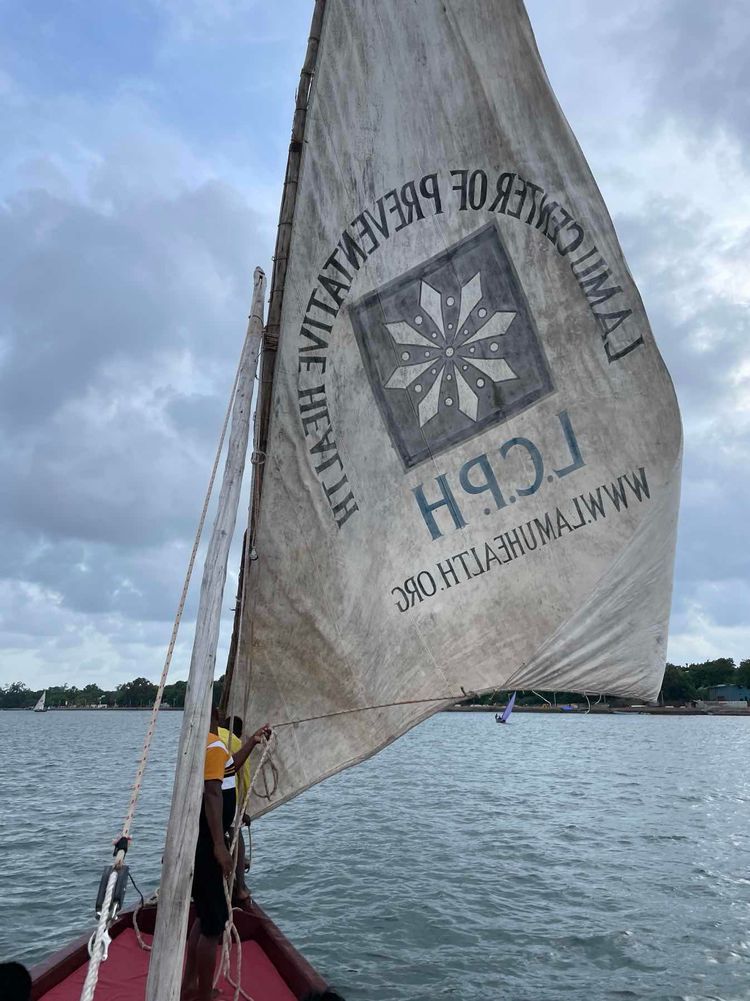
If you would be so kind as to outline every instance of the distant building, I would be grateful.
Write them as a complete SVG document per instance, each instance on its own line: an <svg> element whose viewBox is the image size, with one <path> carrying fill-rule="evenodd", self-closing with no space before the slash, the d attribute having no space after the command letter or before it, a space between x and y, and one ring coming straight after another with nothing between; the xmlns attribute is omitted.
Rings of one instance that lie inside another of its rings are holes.
<svg viewBox="0 0 750 1001"><path fill-rule="evenodd" d="M725 702L730 702L746 700L750 700L750 688L729 684L723 684L719 685L708 687L708 701Z"/></svg>

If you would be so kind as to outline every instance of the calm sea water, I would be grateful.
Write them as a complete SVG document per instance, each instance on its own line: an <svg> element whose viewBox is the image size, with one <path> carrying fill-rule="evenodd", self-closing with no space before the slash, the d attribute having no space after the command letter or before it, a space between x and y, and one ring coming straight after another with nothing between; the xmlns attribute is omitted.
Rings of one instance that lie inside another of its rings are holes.
<svg viewBox="0 0 750 1001"><path fill-rule="evenodd" d="M515 715L510 727L499 728L489 714L447 714L433 718L367 763L328 781L255 825L252 887L259 900L306 956L351 1001L432 1001L444 997L467 1001L605 1001L615 999L747 1001L750 997L750 721L740 718ZM90 925L98 877L122 818L146 719L143 713L0 712L0 959L38 960ZM156 884L181 714L162 714L128 858L143 889Z"/></svg>

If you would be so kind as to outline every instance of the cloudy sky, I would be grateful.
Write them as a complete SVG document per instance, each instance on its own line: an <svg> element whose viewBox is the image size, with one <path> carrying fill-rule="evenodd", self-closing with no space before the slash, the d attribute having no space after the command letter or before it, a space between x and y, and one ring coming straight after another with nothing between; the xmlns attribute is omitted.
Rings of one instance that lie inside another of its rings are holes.
<svg viewBox="0 0 750 1001"><path fill-rule="evenodd" d="M114 685L137 675L158 676L248 312L252 270L257 262L269 269L295 91L312 1L198 0L0 0L0 539L0 681ZM750 658L750 557L746 524L750 503L750 59L750 15L743 0L622 0L528 0L528 8L551 81L600 184L680 397L686 435L685 473L669 657L678 662L720 655ZM186 620L173 677L186 676L191 622ZM235 579L230 579L224 608L231 608Z"/></svg>

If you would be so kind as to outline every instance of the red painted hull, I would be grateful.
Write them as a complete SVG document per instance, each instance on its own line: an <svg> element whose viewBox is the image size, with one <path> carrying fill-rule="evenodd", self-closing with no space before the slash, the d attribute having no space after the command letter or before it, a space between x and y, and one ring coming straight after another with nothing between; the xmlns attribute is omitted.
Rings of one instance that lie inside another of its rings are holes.
<svg viewBox="0 0 750 1001"><path fill-rule="evenodd" d="M258 1001L335 1001L338 997L315 970L296 950L261 908L253 903L251 912L234 911L234 921L243 944L243 987ZM109 931L113 941L110 947L110 957L102 968L102 974L95 998L102 1001L143 1001L149 954L138 947L133 930L133 909L122 913ZM32 969L32 1001L78 1001L88 959L87 936L76 941ZM138 926L148 941L153 933L156 915L156 906L147 906L138 913ZM233 993L224 991L223 996L230 999ZM233 976L236 969L236 959L233 954Z"/></svg>

